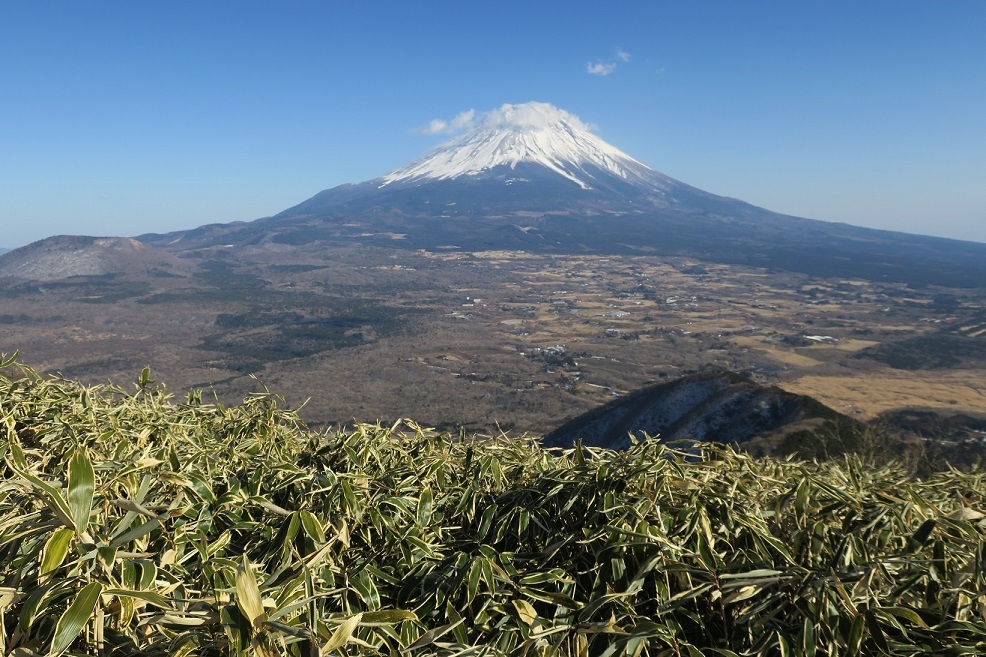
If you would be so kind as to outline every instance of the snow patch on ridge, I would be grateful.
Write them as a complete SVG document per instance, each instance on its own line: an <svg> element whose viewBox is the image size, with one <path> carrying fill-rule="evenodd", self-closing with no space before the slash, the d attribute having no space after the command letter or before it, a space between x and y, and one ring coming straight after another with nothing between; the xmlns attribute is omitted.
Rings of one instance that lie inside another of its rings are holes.
<svg viewBox="0 0 986 657"><path fill-rule="evenodd" d="M384 176L381 180L380 188L392 183L430 179L439 180L478 175L500 166L514 168L521 163L532 163L541 165L585 189L591 189L594 176L587 168L597 169L620 178L630 183L652 185L667 182L663 176L592 134L587 126L574 115L546 103L530 102L516 105L507 104L483 116L480 122L467 132L440 146L424 157Z"/></svg>

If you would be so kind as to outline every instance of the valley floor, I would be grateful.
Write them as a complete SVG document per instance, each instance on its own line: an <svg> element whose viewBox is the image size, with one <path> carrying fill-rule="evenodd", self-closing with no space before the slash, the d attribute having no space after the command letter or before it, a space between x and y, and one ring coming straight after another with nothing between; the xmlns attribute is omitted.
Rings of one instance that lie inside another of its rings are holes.
<svg viewBox="0 0 986 657"><path fill-rule="evenodd" d="M812 396L839 411L867 420L895 407L916 406L970 413L986 411L986 289L910 288L901 284L834 279L670 257L543 256L517 252L429 252L361 246L328 248L258 248L232 254L216 248L183 256L194 269L193 275L97 276L34 284L8 281L1 289L2 351L17 351L34 366L92 383L131 381L145 365L175 392L197 387L229 404L260 388L257 378L280 392L314 424L329 424L413 416L435 426L546 432L571 417L642 386L712 367L742 372L754 380Z"/></svg>

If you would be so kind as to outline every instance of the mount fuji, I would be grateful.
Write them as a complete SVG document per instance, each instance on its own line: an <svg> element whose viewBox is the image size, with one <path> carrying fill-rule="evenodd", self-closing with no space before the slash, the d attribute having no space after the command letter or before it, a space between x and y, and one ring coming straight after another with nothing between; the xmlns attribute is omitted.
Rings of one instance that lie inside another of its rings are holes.
<svg viewBox="0 0 986 657"><path fill-rule="evenodd" d="M958 286L986 286L986 244L905 234L782 215L733 199L700 190L656 171L595 136L579 118L550 104L534 102L504 106L473 119L462 133L421 158L376 179L330 188L272 217L246 222L211 225L177 233L139 236L140 240L171 251L217 246L307 246L348 241L411 249L522 250L549 253L676 255L732 264L743 264L823 275Z"/></svg>

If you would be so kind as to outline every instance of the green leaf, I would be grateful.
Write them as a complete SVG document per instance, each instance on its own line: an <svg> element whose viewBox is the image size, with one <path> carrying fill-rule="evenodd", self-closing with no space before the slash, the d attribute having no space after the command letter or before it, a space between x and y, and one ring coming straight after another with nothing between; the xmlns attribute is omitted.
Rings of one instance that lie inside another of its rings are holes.
<svg viewBox="0 0 986 657"><path fill-rule="evenodd" d="M858 614L853 620L848 638L846 639L847 648L846 655L858 655L860 652L860 648L862 640L865 618L863 614Z"/></svg>
<svg viewBox="0 0 986 657"><path fill-rule="evenodd" d="M298 513L293 513L290 518L287 529L285 530L283 542L283 550L287 553L295 539L301 529L301 521Z"/></svg>
<svg viewBox="0 0 986 657"><path fill-rule="evenodd" d="M95 477L92 464L85 450L81 449L74 454L69 463L68 474L68 502L74 523L76 533L81 534L87 530L94 495Z"/></svg>
<svg viewBox="0 0 986 657"><path fill-rule="evenodd" d="M908 540L908 548L913 552L925 544L928 540L937 523L938 522L933 518L925 521L918 529Z"/></svg>
<svg viewBox="0 0 986 657"><path fill-rule="evenodd" d="M6 353L0 354L0 368L5 368L10 366L14 364L17 360L20 351L14 351L9 357Z"/></svg>
<svg viewBox="0 0 986 657"><path fill-rule="evenodd" d="M114 548L118 548L149 533L162 524L159 518L153 518L134 529L127 532L111 541L109 547Z"/></svg>
<svg viewBox="0 0 986 657"><path fill-rule="evenodd" d="M478 593L480 581L482 576L482 562L478 559L471 562L467 585L467 591L466 604L470 605Z"/></svg>
<svg viewBox="0 0 986 657"><path fill-rule="evenodd" d="M101 593L104 595L113 595L141 600L162 609L171 609L172 605L168 602L167 598L156 592L150 591L144 591L116 588L108 588Z"/></svg>
<svg viewBox="0 0 986 657"><path fill-rule="evenodd" d="M406 651L411 651L431 644L439 638L462 623L465 620L461 618L458 621L435 628L427 631L418 637L411 645L407 646Z"/></svg>
<svg viewBox="0 0 986 657"><path fill-rule="evenodd" d="M142 370L139 376L138 381L138 386L142 389L146 388L150 381L150 369L147 365Z"/></svg>
<svg viewBox="0 0 986 657"><path fill-rule="evenodd" d="M380 595L371 575L365 570L360 570L350 578L351 585L359 594L364 605L370 608L379 608L380 604Z"/></svg>
<svg viewBox="0 0 986 657"><path fill-rule="evenodd" d="M433 494L430 488L425 488L421 493L418 502L416 516L417 524L421 526L426 526L430 524L432 516L433 504Z"/></svg>
<svg viewBox="0 0 986 657"><path fill-rule="evenodd" d="M928 627L922 617L910 608L902 607L881 607L873 610L875 614L883 616L901 618L922 628L927 629Z"/></svg>
<svg viewBox="0 0 986 657"><path fill-rule="evenodd" d="M18 617L18 622L22 631L27 632L33 624L42 606L43 601L47 598L50 591L54 588L55 584L61 582L53 582L42 586L34 590L27 596L22 605Z"/></svg>
<svg viewBox="0 0 986 657"><path fill-rule="evenodd" d="M745 572L725 574L720 577L722 579L754 579L770 577L775 577L784 573L781 571L770 569L758 569Z"/></svg>
<svg viewBox="0 0 986 657"><path fill-rule="evenodd" d="M704 653L696 647L690 644L684 644L687 650L690 657L704 657ZM784 654L782 651L782 655Z"/></svg>
<svg viewBox="0 0 986 657"><path fill-rule="evenodd" d="M530 586L548 583L559 582L569 583L572 581L566 577L565 571L559 568L555 568L548 571L538 571L523 577L518 582L524 586ZM650 561L638 570L637 576L642 578L642 574L648 572L654 568Z"/></svg>
<svg viewBox="0 0 986 657"><path fill-rule="evenodd" d="M259 588L247 557L243 555L242 562L237 568L235 581L236 597L237 604L244 615L254 628L259 628L266 618L261 599Z"/></svg>
<svg viewBox="0 0 986 657"><path fill-rule="evenodd" d="M513 604L521 622L528 626L532 626L537 621L538 615L533 606L529 603L523 600L514 600Z"/></svg>
<svg viewBox="0 0 986 657"><path fill-rule="evenodd" d="M145 559L137 559L136 564L140 566L140 574L137 583L137 588L141 590L148 590L154 583L157 578L157 566L153 561Z"/></svg>
<svg viewBox="0 0 986 657"><path fill-rule="evenodd" d="M886 655L891 653L887 638L875 615L867 610L865 617L868 631L870 636L876 644L880 653Z"/></svg>
<svg viewBox="0 0 986 657"><path fill-rule="evenodd" d="M11 468L16 471L18 468L23 469L27 469L28 466L27 461L22 448L18 442L11 442L10 447L11 445L10 453L16 467ZM13 431L13 427L11 423L8 430Z"/></svg>
<svg viewBox="0 0 986 657"><path fill-rule="evenodd" d="M117 548L113 548L108 546L99 546L97 549L97 553L101 564L110 569L112 569L115 564L117 552L118 552Z"/></svg>
<svg viewBox="0 0 986 657"><path fill-rule="evenodd" d="M491 524L494 516L498 510L498 505L494 503L484 510L477 532L478 537L482 539L486 537L490 530Z"/></svg>
<svg viewBox="0 0 986 657"><path fill-rule="evenodd" d="M817 648L814 628L814 624L810 618L805 618L801 638L801 653L806 657L815 657Z"/></svg>
<svg viewBox="0 0 986 657"><path fill-rule="evenodd" d="M307 511L300 511L298 514L306 534L320 546L325 543L326 539L323 527L317 518L311 513Z"/></svg>
<svg viewBox="0 0 986 657"><path fill-rule="evenodd" d="M39 570L39 576L43 578L58 569L62 564L67 556L71 540L75 534L74 530L67 528L59 528L54 531L45 544L43 551L43 555Z"/></svg>
<svg viewBox="0 0 986 657"><path fill-rule="evenodd" d="M57 622L50 652L51 655L59 655L66 651L73 643L89 620L97 603L102 590L102 584L98 582L93 582L84 587L79 593Z"/></svg>
<svg viewBox="0 0 986 657"><path fill-rule="evenodd" d="M75 524L71 510L68 504L66 503L58 489L43 481L34 475L28 472L17 471L18 474L25 479L34 487L40 490L44 500L54 513L56 517L60 520L68 527L75 530Z"/></svg>
<svg viewBox="0 0 986 657"><path fill-rule="evenodd" d="M786 636L782 632L778 631L774 633L777 639L777 646L779 651L780 657L787 657L792 654L791 646Z"/></svg>
<svg viewBox="0 0 986 657"><path fill-rule="evenodd" d="M345 503L346 510L354 515L357 515L359 511L359 506L355 495L349 483L344 479L339 482L342 490Z"/></svg>
<svg viewBox="0 0 986 657"><path fill-rule="evenodd" d="M234 605L224 605L220 611L220 620L234 654L238 654L249 646L250 642L250 634L251 630L248 622L238 607Z"/></svg>
<svg viewBox="0 0 986 657"><path fill-rule="evenodd" d="M265 627L274 629L284 634L301 639L311 639L311 632L306 628L293 626L283 623L268 620L263 623Z"/></svg>
<svg viewBox="0 0 986 657"><path fill-rule="evenodd" d="M327 643L322 646L322 653L326 654L343 646L349 641L362 619L363 613L359 613L347 619L340 624L333 633Z"/></svg>
<svg viewBox="0 0 986 657"><path fill-rule="evenodd" d="M799 484L796 491L795 509L800 514L804 514L807 510L810 492L810 481L806 476Z"/></svg>
<svg viewBox="0 0 986 657"><path fill-rule="evenodd" d="M359 624L363 626L388 625L406 621L417 621L418 617L414 612L406 610L382 610L380 611L363 612L361 620Z"/></svg>

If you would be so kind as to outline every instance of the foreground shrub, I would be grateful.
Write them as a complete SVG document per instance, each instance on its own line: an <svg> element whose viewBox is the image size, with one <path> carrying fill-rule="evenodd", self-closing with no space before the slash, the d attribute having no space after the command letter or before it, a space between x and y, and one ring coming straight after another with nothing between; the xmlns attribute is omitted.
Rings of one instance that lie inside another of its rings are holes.
<svg viewBox="0 0 986 657"><path fill-rule="evenodd" d="M136 394L39 376L9 362L0 382L0 451L6 467L0 485L0 647L4 654L280 655L359 654L731 655L978 654L986 653L986 583L982 473L949 472L915 482L893 467L867 468L854 458L818 463L760 459L709 444L678 449L647 440L622 453L582 449L551 453L526 438L449 436L404 422L388 427L367 424L320 434L306 429L266 391L235 407L173 402L143 374Z"/></svg>

